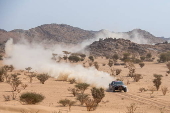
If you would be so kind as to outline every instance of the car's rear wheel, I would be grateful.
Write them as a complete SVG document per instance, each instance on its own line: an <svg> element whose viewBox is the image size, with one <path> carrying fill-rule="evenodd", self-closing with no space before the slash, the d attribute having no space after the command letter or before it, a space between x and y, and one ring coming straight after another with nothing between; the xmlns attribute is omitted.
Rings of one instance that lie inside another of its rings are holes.
<svg viewBox="0 0 170 113"><path fill-rule="evenodd" d="M127 92L127 88L124 88L124 92Z"/></svg>

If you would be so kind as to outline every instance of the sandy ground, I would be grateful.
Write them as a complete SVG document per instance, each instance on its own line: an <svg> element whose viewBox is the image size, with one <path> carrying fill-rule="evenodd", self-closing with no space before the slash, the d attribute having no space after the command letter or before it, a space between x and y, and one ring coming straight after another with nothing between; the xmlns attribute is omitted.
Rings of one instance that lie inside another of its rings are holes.
<svg viewBox="0 0 170 113"><path fill-rule="evenodd" d="M127 108L130 104L135 103L137 107L135 113L162 113L170 113L170 94L169 90L165 96L162 93L161 88L157 91L152 94L151 95L151 91L139 92L139 88L149 89L149 87L153 86L153 74L161 74L163 75L162 79L162 83L161 87L164 86L170 86L170 76L165 76L167 69L165 63L158 64L155 62L145 62L145 66L141 69L138 64L135 64L136 69L136 73L142 74L143 78L138 82L134 82L132 78L126 77L128 73L128 69L123 66L112 66L116 69L122 69L121 76L123 76L124 82L126 84L128 79L131 83L127 85L129 91L125 93L123 92L110 92L106 91L105 96L100 104L96 110L90 112L97 113L127 113ZM25 73L21 71L19 76L23 83L28 84L28 87L24 90L22 90L20 94L17 95L17 99L9 101L4 101L3 95L11 95L11 87L8 83L2 82L0 84L0 113L53 113L57 113L61 111L60 113L86 113L87 111L85 106L81 106L78 100L75 105L71 107L71 111L69 111L68 107L63 107L57 102L61 99L67 98L75 101L75 98L68 90L69 87L74 87L75 84L71 84L68 82L58 81L54 78L51 78L44 83L46 84L42 84L34 77L33 83L29 83L29 78L23 74ZM19 101L19 95L24 92L28 92L28 91L41 93L46 97L42 102L36 105L22 105ZM105 59L99 58L97 60L100 66L99 71L111 72L110 71L109 65L103 66L103 63L107 64L109 60ZM91 86L84 92L90 94ZM3 62L0 60L0 66L3 66ZM13 73L18 73L18 70L14 70ZM88 65L86 62L86 66ZM72 64L75 65L77 64Z"/></svg>

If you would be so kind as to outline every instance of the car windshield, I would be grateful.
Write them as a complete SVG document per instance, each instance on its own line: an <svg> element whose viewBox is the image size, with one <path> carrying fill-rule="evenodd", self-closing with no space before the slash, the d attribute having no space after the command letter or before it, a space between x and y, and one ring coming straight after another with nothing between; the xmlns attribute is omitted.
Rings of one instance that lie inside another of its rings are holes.
<svg viewBox="0 0 170 113"><path fill-rule="evenodd" d="M120 85L124 85L122 81L115 81L114 84Z"/></svg>

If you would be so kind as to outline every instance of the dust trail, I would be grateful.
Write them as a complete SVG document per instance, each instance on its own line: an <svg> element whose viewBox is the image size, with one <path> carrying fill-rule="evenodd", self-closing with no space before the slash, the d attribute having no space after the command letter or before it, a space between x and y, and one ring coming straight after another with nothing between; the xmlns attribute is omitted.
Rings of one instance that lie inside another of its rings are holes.
<svg viewBox="0 0 170 113"><path fill-rule="evenodd" d="M10 58L8 58L4 59L4 63L9 65L11 64L17 69L23 69L23 70L27 67L32 67L35 72L35 70L39 73L47 73L51 76L57 78L63 73L68 75L68 78L75 78L76 80L80 80L87 83L94 85L95 85L98 87L102 87L107 88L109 83L113 80L115 79L112 77L107 73L100 71L97 70L93 67L89 68L85 68L81 65L78 65L74 66L68 63L57 63L52 60L51 61L52 53L61 54L61 53L64 48L63 48L59 45L49 48L48 49L43 47L43 45L34 43L35 44L30 44L23 41L19 43L15 44L11 43L13 42L11 38L10 40L7 41L5 49L7 56L10 56Z"/></svg>

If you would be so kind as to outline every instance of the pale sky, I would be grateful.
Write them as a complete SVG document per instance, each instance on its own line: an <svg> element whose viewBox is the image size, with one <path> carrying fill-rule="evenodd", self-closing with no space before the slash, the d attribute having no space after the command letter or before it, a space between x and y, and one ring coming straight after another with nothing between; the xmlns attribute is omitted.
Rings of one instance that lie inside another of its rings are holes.
<svg viewBox="0 0 170 113"><path fill-rule="evenodd" d="M49 24L53 23L60 24L65 24L70 25L74 27L78 27L82 29L89 30L98 31L96 30L106 29L111 31L120 32L126 32L136 28L140 28L149 32L156 36L170 37L170 0L0 0L0 29L4 29L8 31L15 29L23 29L27 30L38 26L44 24Z"/></svg>

